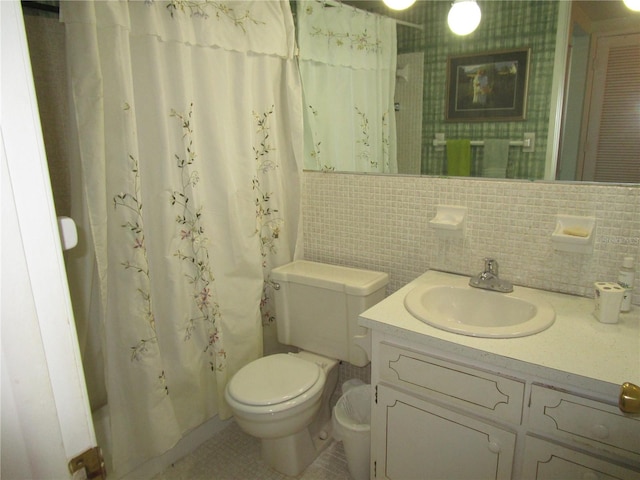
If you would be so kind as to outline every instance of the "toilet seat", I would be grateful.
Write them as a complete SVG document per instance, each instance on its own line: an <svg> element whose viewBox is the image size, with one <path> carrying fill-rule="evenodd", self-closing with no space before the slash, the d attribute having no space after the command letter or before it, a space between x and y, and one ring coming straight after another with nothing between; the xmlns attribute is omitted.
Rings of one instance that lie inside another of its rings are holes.
<svg viewBox="0 0 640 480"><path fill-rule="evenodd" d="M238 371L228 384L227 391L230 397L239 403L256 407L265 406L271 406L291 401L303 395L311 390L316 390L323 385L317 385L323 376L321 369L317 364L303 359L291 354L274 354L255 360Z"/></svg>

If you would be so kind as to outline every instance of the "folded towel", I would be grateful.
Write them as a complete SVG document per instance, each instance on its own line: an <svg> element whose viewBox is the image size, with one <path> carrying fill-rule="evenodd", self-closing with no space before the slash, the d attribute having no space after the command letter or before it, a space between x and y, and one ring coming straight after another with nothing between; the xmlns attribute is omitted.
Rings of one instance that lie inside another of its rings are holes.
<svg viewBox="0 0 640 480"><path fill-rule="evenodd" d="M446 140L447 164L447 174L450 176L470 176L471 172L471 145L470 140L461 139L461 140Z"/></svg>
<svg viewBox="0 0 640 480"><path fill-rule="evenodd" d="M501 178L505 178L507 169L509 150L509 140L487 139L484 142L484 152L481 175L482 177Z"/></svg>

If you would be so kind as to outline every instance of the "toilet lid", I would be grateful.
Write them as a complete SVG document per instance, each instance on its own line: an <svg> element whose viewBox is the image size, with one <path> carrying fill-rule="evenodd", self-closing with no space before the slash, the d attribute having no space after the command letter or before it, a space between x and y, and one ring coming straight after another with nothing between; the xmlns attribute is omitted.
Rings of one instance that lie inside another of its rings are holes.
<svg viewBox="0 0 640 480"><path fill-rule="evenodd" d="M239 370L228 384L228 393L239 402L250 405L271 405L284 402L301 395L308 390L317 382L320 375L320 367L316 364L293 355L283 354L274 354L255 360Z"/></svg>

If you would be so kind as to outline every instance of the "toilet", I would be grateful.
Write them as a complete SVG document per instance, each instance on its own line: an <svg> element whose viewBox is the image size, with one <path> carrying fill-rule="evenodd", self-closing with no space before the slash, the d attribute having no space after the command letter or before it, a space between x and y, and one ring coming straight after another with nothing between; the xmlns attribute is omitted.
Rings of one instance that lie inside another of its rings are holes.
<svg viewBox="0 0 640 480"><path fill-rule="evenodd" d="M312 462L331 439L331 420L330 399L337 385L339 360L362 368L369 363L368 346L370 342L367 330L357 324L359 314L384 298L389 276L385 273L299 260L271 270L271 279L275 285L275 302L276 320L279 343L299 348L298 353L280 353L260 358L241 368L230 380L225 390L225 397L240 428L250 435L261 439L263 461L284 475L297 476Z"/></svg>

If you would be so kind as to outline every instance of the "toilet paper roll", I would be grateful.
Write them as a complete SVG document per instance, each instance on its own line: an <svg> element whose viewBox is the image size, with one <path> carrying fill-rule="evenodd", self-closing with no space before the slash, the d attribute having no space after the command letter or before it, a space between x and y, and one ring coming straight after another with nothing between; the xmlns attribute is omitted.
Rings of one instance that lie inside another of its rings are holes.
<svg viewBox="0 0 640 480"><path fill-rule="evenodd" d="M621 303L624 295L625 290L616 283L612 282L595 282L595 308L593 314L601 323L614 324L618 322Z"/></svg>

